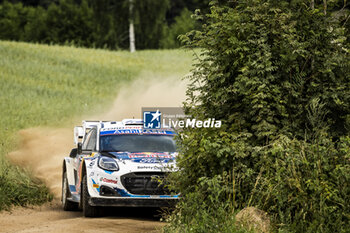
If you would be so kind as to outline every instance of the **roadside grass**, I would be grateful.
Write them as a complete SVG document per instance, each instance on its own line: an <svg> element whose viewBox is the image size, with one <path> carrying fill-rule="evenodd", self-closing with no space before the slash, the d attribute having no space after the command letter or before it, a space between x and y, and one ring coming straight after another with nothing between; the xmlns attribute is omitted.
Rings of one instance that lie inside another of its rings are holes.
<svg viewBox="0 0 350 233"><path fill-rule="evenodd" d="M15 133L19 130L30 127L45 126L52 126L57 127L62 126L70 120L82 115L99 111L108 106L117 94L120 87L124 84L136 79L141 72L157 73L157 77L175 76L180 78L189 72L192 61L192 54L183 50L164 50L140 51L132 54L126 51L112 51L59 46L40 45L36 44L0 41L0 210L5 209L12 205L38 204L53 199L47 188L39 181L32 177L29 172L10 164L6 159L5 155L16 148L17 143ZM142 85L138 91L142 91Z"/></svg>

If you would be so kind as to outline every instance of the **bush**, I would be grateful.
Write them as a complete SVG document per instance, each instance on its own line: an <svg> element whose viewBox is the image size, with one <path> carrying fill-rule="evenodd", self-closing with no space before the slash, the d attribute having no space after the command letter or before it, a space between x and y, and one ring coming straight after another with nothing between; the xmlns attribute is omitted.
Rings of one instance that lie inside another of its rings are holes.
<svg viewBox="0 0 350 233"><path fill-rule="evenodd" d="M234 232L248 232L247 230L239 228L235 223L235 212L233 206L233 196L229 195L228 189L229 187L229 177L227 174L223 174L210 178L204 177L199 180L194 191L186 194L181 198L183 198L178 204L175 211L166 219L170 224L163 228L164 232L196 232L200 233L205 232L225 232L229 233ZM226 202L222 202L223 198Z"/></svg>
<svg viewBox="0 0 350 233"><path fill-rule="evenodd" d="M324 11L324 5L316 2L312 8L303 1L247 0L249 1L234 1L224 5L216 1L212 2L211 13L205 17L197 15L199 20L206 19L201 31L192 31L182 38L189 48L200 47L203 54L197 55L198 61L193 70L187 94L189 98L185 105L186 113L197 119L204 120L210 118L223 121L221 129L198 129L186 128L180 135L181 153L178 159L179 171L173 175L173 185L184 197L185 204L180 204L182 219L195 219L195 214L182 209L201 209L200 202L189 202L191 195L197 195L199 182L204 177L214 177L225 172L233 174L234 197L233 208L238 209L253 206L268 212L280 229L295 232L341 232L349 229L349 199L350 195L349 182L349 160L348 139L350 124L350 51L343 25L330 14ZM214 209L223 204L212 204ZM336 10L329 5L327 11ZM207 219L206 224L211 224L212 219ZM221 202L226 203L226 199L222 197Z"/></svg>
<svg viewBox="0 0 350 233"><path fill-rule="evenodd" d="M251 147L245 141L245 137L229 137L222 133L218 136L210 136L203 134L201 140L186 138L185 144L199 142L191 148L197 147L201 151L206 152L207 160L203 156L199 157L187 150L187 154L179 158L180 171L172 175L173 184L185 196L169 219L173 228L186 229L190 232L196 232L189 229L200 229L203 225L213 226L213 232L215 232L214 227L219 221L229 218L230 222L224 227L233 225L232 209L238 210L248 206L253 206L268 212L276 226L282 231L293 232L346 232L349 226L350 212L350 137L344 137L334 143L327 136L322 136L310 142L292 139L282 135L268 145ZM229 171L233 179L226 179L224 183L215 172L224 171ZM194 179L198 179L196 183L189 182Z"/></svg>
<svg viewBox="0 0 350 233"><path fill-rule="evenodd" d="M302 141L285 137L281 137L265 149L262 150L261 172L252 190L249 204L260 207L274 217L276 222L286 224L280 228L295 232L346 232L349 226L350 216L350 153L349 147L350 137L343 138L337 143L333 142L326 137L322 137L312 142Z"/></svg>

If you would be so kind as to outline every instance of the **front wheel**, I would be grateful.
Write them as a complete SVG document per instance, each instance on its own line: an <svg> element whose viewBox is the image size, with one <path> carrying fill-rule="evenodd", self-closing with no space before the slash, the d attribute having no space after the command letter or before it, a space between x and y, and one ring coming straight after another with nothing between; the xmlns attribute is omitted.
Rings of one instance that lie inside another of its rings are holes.
<svg viewBox="0 0 350 233"><path fill-rule="evenodd" d="M68 181L67 176L65 171L62 178L62 202L63 210L68 211L70 211L77 210L78 206L78 203L73 202L67 199L71 195L69 189L68 185Z"/></svg>
<svg viewBox="0 0 350 233"><path fill-rule="evenodd" d="M95 206L91 206L89 203L90 196L88 190L87 182L87 178L86 174L83 178L82 195L83 200L82 201L82 205L83 213L85 217L98 217L99 215L99 208Z"/></svg>

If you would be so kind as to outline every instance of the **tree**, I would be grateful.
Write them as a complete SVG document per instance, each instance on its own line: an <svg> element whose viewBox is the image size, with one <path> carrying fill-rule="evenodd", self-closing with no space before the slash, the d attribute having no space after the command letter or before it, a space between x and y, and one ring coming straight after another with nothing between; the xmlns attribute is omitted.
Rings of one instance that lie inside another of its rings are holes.
<svg viewBox="0 0 350 233"><path fill-rule="evenodd" d="M46 22L47 18L47 12L40 6L36 8L32 7L28 7L27 22L24 29L24 34L22 39L25 41L36 42L44 42L46 38L47 34Z"/></svg>
<svg viewBox="0 0 350 233"><path fill-rule="evenodd" d="M45 43L73 43L80 46L116 49L127 49L131 46L129 38L132 34L130 29L134 27L134 32L135 42L140 49L155 49L161 47L178 47L179 45L175 39L180 31L187 30L181 24L189 23L189 27L194 23L190 20L184 21L185 12L189 16L189 11L183 11L182 16L179 15L188 5L191 12L196 5L204 5L201 1L193 0L186 2L179 0L172 2L168 0L163 1L159 0L144 0L140 1L130 0L117 1L109 0L57 0L53 1L45 0L12 0L10 4L6 1L0 4L0 17L0 38ZM164 45L167 40L170 45ZM132 5L134 5L132 12L130 9ZM132 18L133 23L129 24ZM175 25L171 26L175 21Z"/></svg>
<svg viewBox="0 0 350 233"><path fill-rule="evenodd" d="M189 106L195 106L199 109L203 109L201 118L212 117L224 120L236 133L243 129L252 134L254 144L261 144L273 139L275 134L282 133L292 137L304 138L306 128L311 130L314 126L307 117L308 109L314 99L318 99L325 104L324 109L327 113L323 120L331 127L326 131L334 137L339 137L348 133L350 123L346 118L349 114L349 56L344 29L332 16L323 14L323 4L318 4L315 10L303 6L303 1L294 1L290 3L282 2L278 4L273 1L249 1L245 4L237 4L232 8L214 8L208 20L209 24L204 27L202 32L195 32L191 40L187 40L189 46L205 48L203 55L204 59L199 62L193 76L193 83L190 87L190 92L199 91L200 96L193 96ZM251 6L259 5L261 9L252 8ZM197 86L197 82L203 85Z"/></svg>
<svg viewBox="0 0 350 233"><path fill-rule="evenodd" d="M142 0L135 3L135 40L137 45L139 49L154 49L159 48L161 38L163 37L163 29L166 22L166 13L169 7L169 0Z"/></svg>
<svg viewBox="0 0 350 233"><path fill-rule="evenodd" d="M255 205L269 212L274 217L276 222L285 224L289 230L300 232L333 231L345 230L349 212L348 196L350 195L349 150L344 150L348 144L350 112L350 55L344 27L329 12L333 12L332 5L328 3L326 12L324 2L314 2L313 6L301 0L289 1L265 0L250 0L246 1L234 1L224 4L213 1L210 14L205 17L198 15L199 20L206 20L201 31L193 31L182 37L188 48L198 48L202 51L192 72L191 81L187 93L189 100L185 104L186 112L197 119L213 118L224 121L221 129L186 129L180 134L181 142L181 155L178 160L179 170L172 179L184 198L184 202L200 192L205 192L208 209L217 207L209 205L212 198L216 198L216 194L207 189L201 188L200 183L203 179L215 179L219 176L231 175L232 183L222 188L222 192L228 192L235 209L251 205ZM193 213L189 209L197 209L186 202L173 217L178 220L182 213ZM183 217L177 223L187 218Z"/></svg>
<svg viewBox="0 0 350 233"><path fill-rule="evenodd" d="M23 6L21 3L16 4L12 4L5 1L0 7L0 39L9 40L19 40L23 37L23 33L25 25L27 21L26 20L27 10Z"/></svg>
<svg viewBox="0 0 350 233"><path fill-rule="evenodd" d="M135 41L134 24L134 16L133 12L134 4L133 0L129 0L129 25L130 23L129 30L129 35L130 47L130 51L131 53L135 52Z"/></svg>
<svg viewBox="0 0 350 233"><path fill-rule="evenodd" d="M196 21L195 20L191 18L192 13L186 8L184 8L180 15L175 17L175 22L168 27L164 26L164 34L160 42L162 48L177 48L181 46L180 39L179 41L178 36L195 29L196 25Z"/></svg>
<svg viewBox="0 0 350 233"><path fill-rule="evenodd" d="M120 37L122 33L120 30L122 28L127 31L127 16L119 14L119 9L123 10L124 12L127 11L124 5L117 1L105 0L98 1L90 0L90 3L93 10L93 36L94 46L100 48L105 48L116 49L121 47L121 43L122 39ZM123 16L123 21L124 27L119 21Z"/></svg>

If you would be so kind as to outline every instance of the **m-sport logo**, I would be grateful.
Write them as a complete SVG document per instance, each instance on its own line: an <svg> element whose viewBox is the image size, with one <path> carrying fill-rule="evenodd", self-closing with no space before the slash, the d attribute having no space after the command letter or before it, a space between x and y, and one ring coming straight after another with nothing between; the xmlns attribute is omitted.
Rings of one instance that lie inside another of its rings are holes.
<svg viewBox="0 0 350 233"><path fill-rule="evenodd" d="M158 109L157 111L145 111L143 112L144 128L148 128L157 129L161 128L161 111L160 113Z"/></svg>

